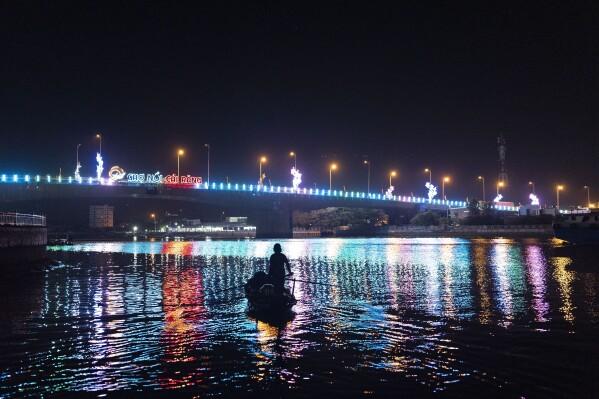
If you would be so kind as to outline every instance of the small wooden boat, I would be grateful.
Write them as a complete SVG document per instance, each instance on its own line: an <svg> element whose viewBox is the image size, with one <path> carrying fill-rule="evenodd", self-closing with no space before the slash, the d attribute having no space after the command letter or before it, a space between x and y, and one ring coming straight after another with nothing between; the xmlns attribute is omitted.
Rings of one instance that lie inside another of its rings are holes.
<svg viewBox="0 0 599 399"><path fill-rule="evenodd" d="M297 301L292 292L285 288L282 292L277 292L273 284L269 283L268 276L263 272L258 272L244 285L245 293L248 303L248 310L253 313L271 315L277 315L290 311Z"/></svg>

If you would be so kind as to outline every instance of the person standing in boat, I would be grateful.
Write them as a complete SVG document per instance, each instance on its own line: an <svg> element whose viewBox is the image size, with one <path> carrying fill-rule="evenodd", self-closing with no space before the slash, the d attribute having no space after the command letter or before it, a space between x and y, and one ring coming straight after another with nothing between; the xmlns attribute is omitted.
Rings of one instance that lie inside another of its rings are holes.
<svg viewBox="0 0 599 399"><path fill-rule="evenodd" d="M282 249L280 243L276 243L273 249L275 253L271 255L269 263L269 270L268 274L271 282L275 287L275 289L279 292L283 291L284 287L285 271L285 267L290 275L294 273L291 270L289 261L287 257L282 253Z"/></svg>

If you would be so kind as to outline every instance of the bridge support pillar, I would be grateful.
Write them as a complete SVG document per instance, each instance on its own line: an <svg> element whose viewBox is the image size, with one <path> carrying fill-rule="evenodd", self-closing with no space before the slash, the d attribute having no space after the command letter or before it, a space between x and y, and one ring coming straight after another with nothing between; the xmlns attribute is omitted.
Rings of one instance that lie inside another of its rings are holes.
<svg viewBox="0 0 599 399"><path fill-rule="evenodd" d="M256 238L292 238L293 234L292 212L290 207L280 204L282 203L274 202L272 209L256 210L250 215L249 222L256 226Z"/></svg>

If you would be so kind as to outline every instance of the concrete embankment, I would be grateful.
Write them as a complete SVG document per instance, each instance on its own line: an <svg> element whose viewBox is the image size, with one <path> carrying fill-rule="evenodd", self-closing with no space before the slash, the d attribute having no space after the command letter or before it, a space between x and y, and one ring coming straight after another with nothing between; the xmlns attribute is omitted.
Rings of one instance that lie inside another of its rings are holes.
<svg viewBox="0 0 599 399"><path fill-rule="evenodd" d="M512 236L516 237L521 236L549 237L554 235L551 225L488 225L470 226L462 225L460 226L390 226L379 232L383 235L394 237L411 237L426 236L441 237L445 236L454 237L483 237Z"/></svg>
<svg viewBox="0 0 599 399"><path fill-rule="evenodd" d="M0 226L0 262L1 266L18 265L43 261L46 257L47 231L46 227L36 226Z"/></svg>
<svg viewBox="0 0 599 399"><path fill-rule="evenodd" d="M327 232L326 236L351 237L528 237L549 237L553 236L553 228L549 225L490 225L468 226L423 226L402 225L398 226L388 226L380 228L364 229L340 229ZM294 231L294 238L304 238L325 236L320 230L305 230L296 228Z"/></svg>

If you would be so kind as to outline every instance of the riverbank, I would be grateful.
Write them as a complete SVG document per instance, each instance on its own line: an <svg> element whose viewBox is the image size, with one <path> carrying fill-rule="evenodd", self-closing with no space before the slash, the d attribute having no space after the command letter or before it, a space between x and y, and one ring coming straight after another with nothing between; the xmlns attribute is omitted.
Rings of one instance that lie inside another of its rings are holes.
<svg viewBox="0 0 599 399"><path fill-rule="evenodd" d="M294 229L294 238L332 237L495 237L499 236L504 237L523 237L527 236L538 237L553 237L554 233L551 225L491 225L469 226L464 225L456 226L441 225L439 226L423 226L401 225L399 226L387 226L378 228L366 229L337 229L333 231L327 231L298 229Z"/></svg>
<svg viewBox="0 0 599 399"><path fill-rule="evenodd" d="M362 229L341 228L334 230L304 229L294 228L292 238L363 237L499 237L531 237L548 238L554 235L551 225L492 225L470 226L424 226L403 225L399 226L388 226L376 228ZM213 239L231 239L235 240L255 238L255 234L248 234L248 232L232 231L205 233L179 233L173 234L157 233L149 233L135 234L127 232L80 232L58 233L49 234L49 245L59 245L63 243L99 241L129 241L133 240L148 241L157 240L187 241Z"/></svg>

